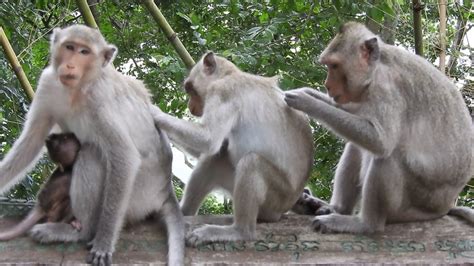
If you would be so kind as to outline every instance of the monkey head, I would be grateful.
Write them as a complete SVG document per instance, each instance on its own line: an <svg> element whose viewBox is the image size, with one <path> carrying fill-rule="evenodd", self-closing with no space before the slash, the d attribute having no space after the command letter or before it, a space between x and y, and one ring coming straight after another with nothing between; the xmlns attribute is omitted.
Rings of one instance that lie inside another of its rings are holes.
<svg viewBox="0 0 474 266"><path fill-rule="evenodd" d="M207 52L201 59L192 69L184 84L184 88L189 97L188 106L192 114L199 117L202 116L205 105L206 94L215 87L213 87L215 81L220 79L235 72L240 71L236 66L227 60L216 55L212 52Z"/></svg>
<svg viewBox="0 0 474 266"><path fill-rule="evenodd" d="M90 28L83 25L74 25L64 29L54 28L51 40L51 51L53 67L56 72L60 82L66 87L72 89L78 88L99 77L101 73L101 69L109 64L113 59L118 49L113 45L108 44L97 29Z"/></svg>
<svg viewBox="0 0 474 266"><path fill-rule="evenodd" d="M50 134L45 141L48 153L52 161L58 164L64 168L71 166L74 162L77 156L77 154L80 148L80 144L76 136L72 133L63 133L61 134Z"/></svg>
<svg viewBox="0 0 474 266"><path fill-rule="evenodd" d="M379 45L381 41L378 37L367 29L364 25L352 21L341 26L339 32L322 53L319 60L322 64L326 65L328 71L325 83L329 96L333 98L336 103L341 104L361 101L367 88L371 81L376 64L380 56Z"/></svg>

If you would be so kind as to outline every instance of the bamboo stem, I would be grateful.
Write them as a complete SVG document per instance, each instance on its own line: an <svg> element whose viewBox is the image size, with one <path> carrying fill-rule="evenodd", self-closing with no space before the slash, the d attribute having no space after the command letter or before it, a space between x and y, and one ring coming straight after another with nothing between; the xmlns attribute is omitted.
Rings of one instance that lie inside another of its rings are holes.
<svg viewBox="0 0 474 266"><path fill-rule="evenodd" d="M98 29L98 26L94 18L90 8L86 0L76 0L76 3L81 13L86 25L90 27Z"/></svg>
<svg viewBox="0 0 474 266"><path fill-rule="evenodd" d="M441 72L445 73L446 59L446 0L439 0L439 5L438 3L439 9L440 29L439 28L440 37L439 35L440 41L440 59L439 68Z"/></svg>
<svg viewBox="0 0 474 266"><path fill-rule="evenodd" d="M163 15L160 10L152 0L144 0L143 2L151 14L175 49L178 54L188 69L192 68L194 66L195 62L184 46Z"/></svg>
<svg viewBox="0 0 474 266"><path fill-rule="evenodd" d="M423 4L419 1L421 0L414 0L412 1L413 5L413 17L415 41L415 51L417 55L423 56L423 43L422 41L421 12L420 12L423 8Z"/></svg>
<svg viewBox="0 0 474 266"><path fill-rule="evenodd" d="M31 102L34 96L34 92L28 79L22 68L12 47L11 46L3 29L4 28L0 26L0 42L5 52L7 59L12 67L14 72L19 80L20 83L22 87Z"/></svg>

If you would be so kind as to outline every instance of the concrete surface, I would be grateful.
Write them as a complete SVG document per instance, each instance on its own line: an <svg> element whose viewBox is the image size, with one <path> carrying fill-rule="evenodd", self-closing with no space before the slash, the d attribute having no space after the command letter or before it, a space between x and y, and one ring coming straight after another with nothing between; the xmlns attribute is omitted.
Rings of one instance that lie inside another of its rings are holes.
<svg viewBox="0 0 474 266"><path fill-rule="evenodd" d="M474 227L457 218L447 216L441 219L420 223L396 224L387 226L385 233L374 235L324 234L315 233L310 230L311 216L287 215L278 223L258 225L258 241L235 242L207 244L196 248L186 248L186 264L275 264L280 265L297 264L393 263L462 264L474 264ZM35 243L26 236L5 242L0 242L0 264L28 264L32 263L47 264L73 264L84 263L87 251L84 243L66 244L62 243L46 245ZM164 264L166 260L167 246L163 231L156 222L149 221L123 229L112 262L120 264ZM187 231L204 223L230 224L232 220L229 216L199 216L195 217L186 217ZM10 227L19 219L3 218L0 222L0 231Z"/></svg>

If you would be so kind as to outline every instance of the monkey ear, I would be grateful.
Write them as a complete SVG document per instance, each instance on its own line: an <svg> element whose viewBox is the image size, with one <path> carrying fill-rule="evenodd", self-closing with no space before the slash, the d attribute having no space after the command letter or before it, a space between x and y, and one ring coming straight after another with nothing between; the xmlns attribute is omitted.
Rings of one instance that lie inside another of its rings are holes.
<svg viewBox="0 0 474 266"><path fill-rule="evenodd" d="M57 43L59 39L60 33L62 31L61 28L55 28L54 27L53 32L51 36L51 44Z"/></svg>
<svg viewBox="0 0 474 266"><path fill-rule="evenodd" d="M216 68L216 62L215 57L213 52L209 52L204 56L203 60L204 68L204 72L209 75L213 74L215 72Z"/></svg>
<svg viewBox="0 0 474 266"><path fill-rule="evenodd" d="M361 49L362 57L368 62L375 61L379 58L380 52L377 38L373 36L373 38L366 40L362 46L361 45Z"/></svg>
<svg viewBox="0 0 474 266"><path fill-rule="evenodd" d="M113 45L109 45L105 48L104 53L104 58L103 67L104 67L110 63L112 62L116 55L118 50L116 46Z"/></svg>

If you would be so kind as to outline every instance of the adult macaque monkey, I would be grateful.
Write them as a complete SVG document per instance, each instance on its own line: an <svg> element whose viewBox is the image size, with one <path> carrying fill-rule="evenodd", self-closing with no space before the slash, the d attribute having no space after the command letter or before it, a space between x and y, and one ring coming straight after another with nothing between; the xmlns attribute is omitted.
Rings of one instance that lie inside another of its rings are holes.
<svg viewBox="0 0 474 266"><path fill-rule="evenodd" d="M307 113L335 133L348 141L336 171L334 190L330 204L337 213L316 217L313 222L314 229L326 232L369 233L384 230L385 223L420 221L438 218L450 212L467 217L472 210L465 208L453 208L455 200L472 175L472 169L473 133L471 119L460 94L450 80L425 60L404 50L384 43L364 26L350 21L341 27L340 31L320 56L320 62L329 68L325 85L330 97L309 88L305 88L287 92L285 100L290 106ZM358 215L351 215L357 200L361 195L361 208Z"/></svg>
<svg viewBox="0 0 474 266"><path fill-rule="evenodd" d="M287 107L276 79L257 76L242 72L233 64L224 58L216 56L211 52L206 54L193 68L184 83L184 87L190 99L188 105L191 113L201 118L200 122L193 122L179 119L154 109L155 119L160 128L167 132L171 140L192 154L199 157L198 163L194 169L181 201L181 209L184 215L195 215L204 197L213 189L219 187L229 191L233 198L234 221L232 225L226 226L206 225L193 231L188 235L187 240L190 245L211 241L229 241L254 239L257 219L268 222L278 221L283 213L289 210L299 197L311 170L313 154L312 136L306 115Z"/></svg>
<svg viewBox="0 0 474 266"><path fill-rule="evenodd" d="M42 73L35 98L28 113L25 126L18 140L0 164L0 193L7 191L19 180L38 158L45 139L53 125L57 124L65 131L74 133L82 145L74 166L70 193L71 205L74 217L81 223L82 228L79 232L66 223L48 223L35 225L31 231L31 236L39 242L68 241L90 241L91 248L87 261L95 265L110 264L113 251L124 221L131 222L143 219L150 214L157 212L161 213L168 230L169 257L168 261L170 265L183 265L184 255L184 225L178 203L171 184L171 167L172 155L166 135L157 130L149 110L151 104L147 90L141 82L119 73L110 64L116 53L116 47L107 43L98 30L79 25L75 25L64 29L55 29L51 41L51 64Z"/></svg>

